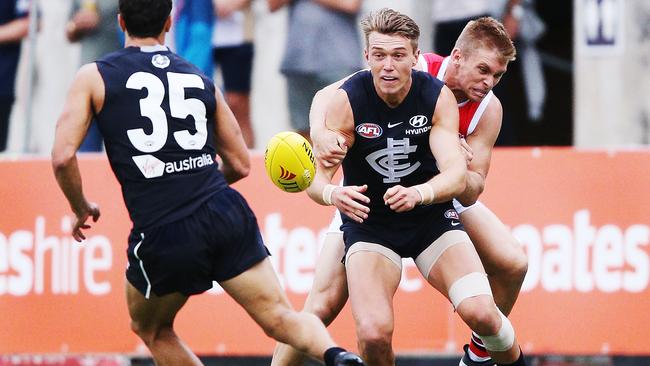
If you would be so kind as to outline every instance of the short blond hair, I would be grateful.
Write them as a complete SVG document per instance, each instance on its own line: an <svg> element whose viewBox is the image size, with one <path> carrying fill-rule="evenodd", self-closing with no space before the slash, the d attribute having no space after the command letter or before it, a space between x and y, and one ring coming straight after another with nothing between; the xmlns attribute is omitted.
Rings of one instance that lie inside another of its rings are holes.
<svg viewBox="0 0 650 366"><path fill-rule="evenodd" d="M502 23L491 17L482 17L475 20L470 21L465 27L458 38L455 44L455 48L458 48L463 54L470 53L476 49L483 48L496 49L501 56L503 61L508 62L514 60L516 56L516 50L512 41Z"/></svg>
<svg viewBox="0 0 650 366"><path fill-rule="evenodd" d="M414 53L418 48L418 41L420 34L419 26L408 16L392 9L388 8L383 8L375 12L370 12L361 22L361 27L365 35L366 49L369 45L369 37L370 33L375 32L388 35L398 35L406 38L410 40Z"/></svg>

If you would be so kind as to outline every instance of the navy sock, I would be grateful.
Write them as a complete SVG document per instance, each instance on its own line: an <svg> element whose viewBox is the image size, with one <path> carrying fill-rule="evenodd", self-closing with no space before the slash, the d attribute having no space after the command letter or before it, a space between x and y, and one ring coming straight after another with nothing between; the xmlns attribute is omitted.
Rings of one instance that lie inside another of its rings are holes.
<svg viewBox="0 0 650 366"><path fill-rule="evenodd" d="M325 365L328 366L335 366L335 359L338 354L346 351L345 349L338 347L331 347L325 351L324 356Z"/></svg>

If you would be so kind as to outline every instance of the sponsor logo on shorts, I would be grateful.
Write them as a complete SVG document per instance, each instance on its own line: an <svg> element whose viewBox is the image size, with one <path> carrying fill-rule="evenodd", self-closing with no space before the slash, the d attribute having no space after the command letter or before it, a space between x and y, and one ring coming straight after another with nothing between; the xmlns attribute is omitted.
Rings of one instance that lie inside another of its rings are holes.
<svg viewBox="0 0 650 366"><path fill-rule="evenodd" d="M450 219L459 220L459 216L456 210L454 209L449 209L444 213L444 217L448 219Z"/></svg>
<svg viewBox="0 0 650 366"><path fill-rule="evenodd" d="M356 131L360 136L373 139L381 136L383 132L382 128L378 125L373 123L362 123L355 128Z"/></svg>

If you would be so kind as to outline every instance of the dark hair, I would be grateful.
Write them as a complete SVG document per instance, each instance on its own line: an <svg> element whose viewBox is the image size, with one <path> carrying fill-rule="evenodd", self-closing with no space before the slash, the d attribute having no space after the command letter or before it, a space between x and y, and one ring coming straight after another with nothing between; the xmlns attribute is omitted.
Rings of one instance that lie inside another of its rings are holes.
<svg viewBox="0 0 650 366"><path fill-rule="evenodd" d="M163 30L165 23L171 12L172 6L172 0L119 0L119 12L124 20L127 32L130 36L138 38L157 37Z"/></svg>
<svg viewBox="0 0 650 366"><path fill-rule="evenodd" d="M388 35L398 35L407 38L411 43L414 53L418 48L418 39L420 35L420 31L418 26L411 18L406 15L389 8L383 8L377 11L369 13L361 22L361 27L365 35L366 47L368 47L369 37L370 33L375 32Z"/></svg>

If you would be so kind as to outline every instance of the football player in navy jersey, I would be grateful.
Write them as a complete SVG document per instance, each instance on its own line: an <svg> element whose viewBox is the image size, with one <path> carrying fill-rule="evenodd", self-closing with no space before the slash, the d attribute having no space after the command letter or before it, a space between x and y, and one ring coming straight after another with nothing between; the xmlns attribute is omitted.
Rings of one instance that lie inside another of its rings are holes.
<svg viewBox="0 0 650 366"><path fill-rule="evenodd" d="M100 214L99 207L84 197L76 153L94 116L104 138L109 162L121 186L124 200L133 224L129 237L126 294L132 330L146 343L157 365L202 365L200 361L178 337L173 328L174 318L190 296L204 292L216 281L244 308L266 333L279 341L288 343L328 365L362 365L363 361L356 355L336 346L321 321L312 314L294 312L282 289L270 262L254 215L242 196L228 185L248 175L250 167L249 154L236 121L219 90L198 69L163 46L165 35L171 24L172 0L120 0L118 22L126 35L125 48L84 66L78 72L70 88L64 109L57 123L52 159L55 176L76 217L72 235L78 241L85 239L84 230L89 229L88 220L98 221ZM223 164L215 163L215 153L221 157Z"/></svg>
<svg viewBox="0 0 650 366"><path fill-rule="evenodd" d="M485 268L497 306L507 316L511 311L517 298L527 270L527 258L521 246L500 219L485 205L476 199L483 191L491 159L492 149L500 130L503 110L500 101L491 90L500 80L516 53L514 46L503 25L491 17L484 17L468 22L458 39L456 46L450 56L445 57L429 53L421 54L415 69L426 71L444 82L455 95L460 114L459 131L468 166L466 190L453 201L460 220L474 245ZM318 261L313 284L302 311L314 312L327 324L331 323L346 303L348 296L345 268L340 260L344 250L343 234L340 230L341 218L337 211L327 231ZM325 109L334 92L343 84L346 78L319 91L314 98L310 115L311 133L315 154L327 167L336 164L345 157L346 149L344 138L325 128ZM494 366L478 334L472 333L469 344L465 346L459 366ZM302 365L305 356L285 345L278 345L274 354L273 366Z"/></svg>
<svg viewBox="0 0 650 366"><path fill-rule="evenodd" d="M392 297L398 287L401 271L401 257L413 257L420 271L430 284L448 298L464 322L481 337L492 358L500 365L523 365L524 361L511 324L495 305L485 272L450 200L465 190L466 163L458 138L458 107L451 91L426 73L410 72L418 59L417 39L419 34L416 24L406 17L391 10L383 9L365 19L362 25L366 38L366 56L370 69L351 76L333 96L326 112L326 127L341 136L341 144L349 147L342 163L345 180L343 186L331 185L331 178L339 166L329 167L319 158L317 177L307 193L318 203L336 206L343 215L342 229L345 243L345 264L349 294L361 353L369 364L391 365L394 361L391 345L393 326Z"/></svg>

